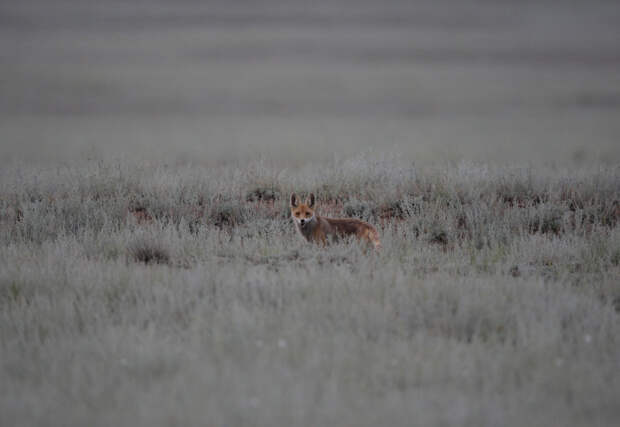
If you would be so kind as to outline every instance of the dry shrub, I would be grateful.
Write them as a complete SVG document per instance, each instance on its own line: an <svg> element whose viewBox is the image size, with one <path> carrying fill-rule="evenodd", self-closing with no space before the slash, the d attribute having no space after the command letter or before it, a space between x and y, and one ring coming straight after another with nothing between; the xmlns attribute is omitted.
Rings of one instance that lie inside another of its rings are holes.
<svg viewBox="0 0 620 427"><path fill-rule="evenodd" d="M149 236L139 236L130 243L128 247L128 253L133 261L148 264L170 264L170 255L168 249L158 240Z"/></svg>
<svg viewBox="0 0 620 427"><path fill-rule="evenodd" d="M217 202L211 206L209 217L209 223L217 227L232 227L240 225L246 222L246 219L249 214L248 208L237 201L231 200L224 200L226 201Z"/></svg>
<svg viewBox="0 0 620 427"><path fill-rule="evenodd" d="M280 191L276 189L272 188L260 188L260 187L252 190L247 193L246 197L246 201L252 202L257 201L274 201L280 199Z"/></svg>

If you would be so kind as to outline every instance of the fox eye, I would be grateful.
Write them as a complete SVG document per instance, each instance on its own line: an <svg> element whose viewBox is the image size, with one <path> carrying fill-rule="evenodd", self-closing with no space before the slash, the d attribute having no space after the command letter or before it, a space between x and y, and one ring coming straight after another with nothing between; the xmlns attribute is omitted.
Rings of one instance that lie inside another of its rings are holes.
<svg viewBox="0 0 620 427"><path fill-rule="evenodd" d="M299 217L300 215L299 211L298 213L297 211L295 214L296 217Z"/></svg>
<svg viewBox="0 0 620 427"><path fill-rule="evenodd" d="M306 215L306 217L310 217L310 213L306 213L305 217Z"/></svg>

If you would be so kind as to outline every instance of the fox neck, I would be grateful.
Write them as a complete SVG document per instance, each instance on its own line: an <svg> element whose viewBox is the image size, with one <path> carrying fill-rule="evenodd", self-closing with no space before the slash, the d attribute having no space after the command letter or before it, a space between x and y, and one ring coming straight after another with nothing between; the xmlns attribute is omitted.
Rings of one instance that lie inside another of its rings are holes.
<svg viewBox="0 0 620 427"><path fill-rule="evenodd" d="M295 221L295 223L296 227L300 234L307 239L311 236L315 228L318 224L317 216L316 213L313 217L302 226L299 221Z"/></svg>

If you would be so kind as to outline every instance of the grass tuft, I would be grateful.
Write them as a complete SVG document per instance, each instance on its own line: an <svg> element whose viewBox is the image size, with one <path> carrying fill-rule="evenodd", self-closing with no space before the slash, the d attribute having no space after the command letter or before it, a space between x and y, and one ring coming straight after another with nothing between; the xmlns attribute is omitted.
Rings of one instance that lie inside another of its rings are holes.
<svg viewBox="0 0 620 427"><path fill-rule="evenodd" d="M159 241L151 237L143 236L137 236L128 246L128 252L131 259L136 262L148 264L170 264L170 255L168 249Z"/></svg>

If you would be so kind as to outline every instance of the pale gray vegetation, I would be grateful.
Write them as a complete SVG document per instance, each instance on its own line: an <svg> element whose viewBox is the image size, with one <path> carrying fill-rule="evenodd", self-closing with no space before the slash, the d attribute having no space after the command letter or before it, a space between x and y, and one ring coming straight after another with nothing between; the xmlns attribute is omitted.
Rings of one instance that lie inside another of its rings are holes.
<svg viewBox="0 0 620 427"><path fill-rule="evenodd" d="M38 166L14 164L0 173L0 424L8 426L57 425L211 425L216 426L419 425L564 425L615 426L620 420L620 228L620 170L615 166L585 166L572 170L549 167L494 167L466 162L418 170L397 156L370 154L294 169L281 169L265 161L215 168L127 162L91 162L77 166ZM292 191L316 193L319 212L333 216L355 214L375 224L382 234L383 251L368 253L354 241L321 248L300 241L287 214L288 194Z"/></svg>
<svg viewBox="0 0 620 427"><path fill-rule="evenodd" d="M24 0L0 2L0 427L64 426L361 426L620 426L620 2L615 0L568 1L392 0L263 0L259 2L212 0ZM349 240L323 249L300 240L288 215L289 194L316 194L320 215L358 217L377 226L384 248L378 253Z"/></svg>

